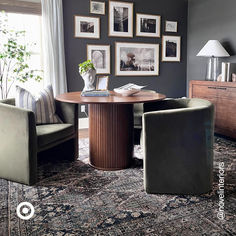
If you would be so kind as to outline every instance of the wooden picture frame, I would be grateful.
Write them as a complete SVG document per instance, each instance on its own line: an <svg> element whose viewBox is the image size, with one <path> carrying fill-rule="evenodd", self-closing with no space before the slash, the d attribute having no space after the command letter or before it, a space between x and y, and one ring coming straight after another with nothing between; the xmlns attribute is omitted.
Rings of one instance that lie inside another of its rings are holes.
<svg viewBox="0 0 236 236"><path fill-rule="evenodd" d="M97 76L96 85L96 90L98 90L103 91L108 90L108 86L109 76Z"/></svg>
<svg viewBox="0 0 236 236"><path fill-rule="evenodd" d="M109 23L108 36L113 37L128 37L132 38L133 36L133 3L127 2L113 1L109 1L109 15L108 19ZM121 20L117 18L122 18L122 20Z"/></svg>
<svg viewBox="0 0 236 236"><path fill-rule="evenodd" d="M90 13L92 14L96 14L105 15L105 2L96 1L90 0Z"/></svg>
<svg viewBox="0 0 236 236"><path fill-rule="evenodd" d="M181 37L179 36L175 36L163 35L162 40L162 61L165 62L180 62L181 58Z"/></svg>
<svg viewBox="0 0 236 236"><path fill-rule="evenodd" d="M176 21L170 21L166 20L165 23L165 32L175 32L176 33L178 29L177 30L178 26L178 22Z"/></svg>
<svg viewBox="0 0 236 236"><path fill-rule="evenodd" d="M137 13L136 16L136 36L147 37L160 37L160 32L161 16L159 15L154 15Z"/></svg>
<svg viewBox="0 0 236 236"><path fill-rule="evenodd" d="M115 42L115 75L118 76L159 76L159 44L138 43L122 42Z"/></svg>
<svg viewBox="0 0 236 236"><path fill-rule="evenodd" d="M74 15L74 37L77 38L90 38L99 39L100 37L100 18L98 17L90 17L86 16Z"/></svg>
<svg viewBox="0 0 236 236"><path fill-rule="evenodd" d="M110 74L110 45L105 45L91 44L87 44L87 60L91 60L93 63L96 69L96 73L99 74Z"/></svg>

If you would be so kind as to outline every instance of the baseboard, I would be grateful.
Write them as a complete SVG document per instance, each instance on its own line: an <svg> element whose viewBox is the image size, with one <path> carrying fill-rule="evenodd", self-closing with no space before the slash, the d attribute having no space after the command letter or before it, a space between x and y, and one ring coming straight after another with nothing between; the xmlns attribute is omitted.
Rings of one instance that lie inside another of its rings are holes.
<svg viewBox="0 0 236 236"><path fill-rule="evenodd" d="M79 121L79 129L88 129L89 127L89 119L87 118L80 118Z"/></svg>

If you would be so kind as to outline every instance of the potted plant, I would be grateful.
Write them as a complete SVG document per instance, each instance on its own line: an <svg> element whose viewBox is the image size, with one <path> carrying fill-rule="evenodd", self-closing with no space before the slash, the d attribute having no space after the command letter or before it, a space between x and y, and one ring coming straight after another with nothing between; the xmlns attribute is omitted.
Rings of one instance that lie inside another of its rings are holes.
<svg viewBox="0 0 236 236"><path fill-rule="evenodd" d="M93 87L94 80L95 82L96 70L91 60L88 60L84 62L79 64L78 66L79 68L79 72L84 81L84 87L83 91L90 91L95 89L94 85Z"/></svg>
<svg viewBox="0 0 236 236"><path fill-rule="evenodd" d="M30 51L27 49L27 45L20 43L20 39L25 36L25 31L16 31L9 28L7 16L4 12L0 12L0 39L1 37L0 44L0 98L5 99L7 98L12 87L16 81L23 82L23 83L31 79L38 81L42 79L40 75L40 71L30 69L27 62L31 55Z"/></svg>

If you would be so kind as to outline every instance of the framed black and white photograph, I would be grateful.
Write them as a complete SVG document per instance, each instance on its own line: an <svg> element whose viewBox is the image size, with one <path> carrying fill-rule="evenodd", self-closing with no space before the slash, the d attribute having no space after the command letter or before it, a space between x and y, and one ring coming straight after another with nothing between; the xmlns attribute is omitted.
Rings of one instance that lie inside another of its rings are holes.
<svg viewBox="0 0 236 236"><path fill-rule="evenodd" d="M90 0L90 13L94 14L98 14L105 15L105 2L94 1Z"/></svg>
<svg viewBox="0 0 236 236"><path fill-rule="evenodd" d="M110 74L110 45L94 45L88 44L87 47L87 59L92 61L96 69L96 73L99 74Z"/></svg>
<svg viewBox="0 0 236 236"><path fill-rule="evenodd" d="M177 22L175 21L166 21L165 24L165 31L168 32L177 32Z"/></svg>
<svg viewBox="0 0 236 236"><path fill-rule="evenodd" d="M181 37L179 36L163 36L162 43L162 61L171 62L178 62L180 61L181 43Z"/></svg>
<svg viewBox="0 0 236 236"><path fill-rule="evenodd" d="M100 18L98 17L90 17L74 15L74 37L79 38L94 38L99 39L100 37Z"/></svg>
<svg viewBox="0 0 236 236"><path fill-rule="evenodd" d="M137 13L136 16L136 36L149 37L160 37L160 25L161 17L158 15L153 15L141 14Z"/></svg>
<svg viewBox="0 0 236 236"><path fill-rule="evenodd" d="M115 59L116 59L115 63L116 75L119 76L155 76L159 75L159 44L134 43L120 42L116 42L116 49L115 47L116 54Z"/></svg>
<svg viewBox="0 0 236 236"><path fill-rule="evenodd" d="M109 1L109 36L120 37L133 37L133 3L123 2L113 1Z"/></svg>
<svg viewBox="0 0 236 236"><path fill-rule="evenodd" d="M108 83L109 77L107 76L97 76L96 85L96 90L108 90Z"/></svg>

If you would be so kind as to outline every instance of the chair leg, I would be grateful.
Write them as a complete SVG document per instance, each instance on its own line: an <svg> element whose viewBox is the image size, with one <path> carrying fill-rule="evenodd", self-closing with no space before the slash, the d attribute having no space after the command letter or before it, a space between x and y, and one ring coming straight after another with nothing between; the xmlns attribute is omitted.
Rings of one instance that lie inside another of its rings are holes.
<svg viewBox="0 0 236 236"><path fill-rule="evenodd" d="M140 128L134 128L134 144L136 145L140 145L140 141L141 133L142 129Z"/></svg>
<svg viewBox="0 0 236 236"><path fill-rule="evenodd" d="M74 153L73 156L74 154L74 159L75 161L78 160L79 156L79 144L78 135L75 139L74 137L73 143L74 141Z"/></svg>

